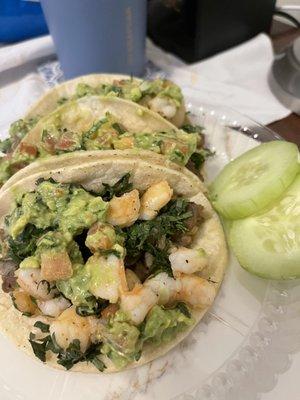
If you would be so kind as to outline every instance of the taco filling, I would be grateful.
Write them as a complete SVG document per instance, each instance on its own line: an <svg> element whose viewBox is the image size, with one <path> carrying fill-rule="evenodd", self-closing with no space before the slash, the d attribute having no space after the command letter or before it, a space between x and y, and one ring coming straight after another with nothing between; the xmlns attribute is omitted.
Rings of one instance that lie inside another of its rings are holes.
<svg viewBox="0 0 300 400"><path fill-rule="evenodd" d="M34 328L28 339L36 356L45 362L50 354L55 355L57 363L69 370L75 364L82 361L90 362L101 371L111 365L118 369L122 369L138 360L148 346L158 347L175 339L177 335L195 324L192 314L194 309L203 309L212 303L216 290L214 284L200 276L199 272L207 267L208 257L204 249L192 247L194 239L202 225L208 217L202 207L185 198L176 196L166 180L162 180L146 188L143 192L133 188L129 172L113 185L103 184L102 193L93 193L76 184L60 184L51 179L38 181L34 190L17 197L14 209L5 219L5 227L0 233L2 258L1 263L3 291L10 293L14 306L26 318L35 318ZM116 133L116 141L125 133Z"/></svg>
<svg viewBox="0 0 300 400"><path fill-rule="evenodd" d="M10 125L9 133L9 137L1 141L0 139L0 151L4 153L11 153L30 130L35 126L38 121L39 118L35 117L37 118L20 119L14 122Z"/></svg>
<svg viewBox="0 0 300 400"><path fill-rule="evenodd" d="M86 83L78 83L72 96L68 97L64 96L58 99L57 103L57 107L71 100L75 100L86 96L97 95L112 97L118 97L138 103L158 113L168 120L174 118L179 108L183 106L183 96L180 89L177 85L170 81L162 79L148 80L133 79L129 79L113 80L113 83L103 83L93 86ZM26 134L37 122L43 115L34 115L34 118L21 119L16 121L11 125L8 138L0 142L0 150L6 153L12 151Z"/></svg>
<svg viewBox="0 0 300 400"><path fill-rule="evenodd" d="M149 150L165 156L171 161L183 166L188 163L188 167L195 172L199 172L206 158L213 153L203 147L203 136L200 127L187 125L182 130L176 129L166 132L130 132L113 114L107 112L104 117L97 119L92 118L86 110L76 111L76 104L70 104L64 110L55 112L45 120L41 130L40 140L33 143L27 143L26 139L21 142L15 151L0 159L0 186L10 178L16 172L37 159L49 156L72 152L79 150L107 150L114 149L118 150L135 149Z"/></svg>
<svg viewBox="0 0 300 400"><path fill-rule="evenodd" d="M128 79L114 80L113 83L107 83L94 86L84 83L78 83L75 90L75 94L70 97L62 97L58 100L58 104L62 104L67 101L80 98L85 96L96 95L115 97L118 97L138 103L160 114L165 118L170 120L175 117L178 110L183 104L183 96L181 90L177 85L170 81L165 79L145 80L130 78Z"/></svg>

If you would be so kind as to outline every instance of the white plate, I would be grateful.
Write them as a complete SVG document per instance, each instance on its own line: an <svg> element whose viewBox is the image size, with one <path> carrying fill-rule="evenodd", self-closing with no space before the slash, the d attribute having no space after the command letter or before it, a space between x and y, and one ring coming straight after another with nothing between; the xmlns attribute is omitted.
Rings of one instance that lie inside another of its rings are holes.
<svg viewBox="0 0 300 400"><path fill-rule="evenodd" d="M288 367L288 352L295 350L295 339L299 333L298 324L287 325L282 313L287 302L292 302L297 309L296 296L266 281L255 277L241 269L232 255L221 289L213 306L202 321L186 339L166 356L137 369L110 375L90 374L56 371L25 355L12 344L1 334L0 339L0 400L7 400L109 400L196 399L233 399L254 400L259 392L269 390L274 386L276 374ZM278 139L275 134L243 116L224 108L218 109L207 106L196 108L190 105L191 117L194 123L204 126L209 147L216 151L216 155L207 164L208 179L211 180L229 160L264 141ZM281 326L289 329L282 334ZM296 283L289 284L296 287Z"/></svg>

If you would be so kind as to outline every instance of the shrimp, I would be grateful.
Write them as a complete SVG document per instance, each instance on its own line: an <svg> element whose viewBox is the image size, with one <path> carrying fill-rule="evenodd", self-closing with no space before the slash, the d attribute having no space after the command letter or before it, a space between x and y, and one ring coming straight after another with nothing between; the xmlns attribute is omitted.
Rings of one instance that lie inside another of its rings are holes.
<svg viewBox="0 0 300 400"><path fill-rule="evenodd" d="M207 259L205 251L201 249L189 249L184 247L180 247L169 255L169 259L173 273L176 274L180 273L191 274L197 271L200 271L207 266Z"/></svg>
<svg viewBox="0 0 300 400"><path fill-rule="evenodd" d="M154 305L157 304L158 297L150 288L140 284L140 285L137 284L132 291L122 293L121 296L120 309L126 313L134 324L138 325L142 322L147 314Z"/></svg>
<svg viewBox="0 0 300 400"><path fill-rule="evenodd" d="M160 209L168 203L173 195L173 191L166 180L163 180L149 187L143 195L141 199L141 203L140 214L139 218L145 220L150 220L156 217Z"/></svg>
<svg viewBox="0 0 300 400"><path fill-rule="evenodd" d="M117 311L119 310L119 306L116 304L109 304L108 306L101 311L101 317L105 319L109 319L110 317L114 316Z"/></svg>
<svg viewBox="0 0 300 400"><path fill-rule="evenodd" d="M177 301L182 301L196 307L206 307L212 303L216 292L214 285L202 278L194 275L181 275L175 279L170 277L165 273L161 273L146 281L144 285L152 290L158 297L158 304L164 305L176 302Z"/></svg>
<svg viewBox="0 0 300 400"><path fill-rule="evenodd" d="M130 290L132 290L136 284L140 284L141 282L139 278L135 272L130 269L126 269L125 271L126 279L129 291Z"/></svg>
<svg viewBox="0 0 300 400"><path fill-rule="evenodd" d="M20 287L27 293L37 299L42 300L49 300L53 298L57 290L51 288L49 282L42 279L41 273L41 269L37 268L29 268L27 269L20 269L15 272L15 274L17 277L17 282Z"/></svg>
<svg viewBox="0 0 300 400"><path fill-rule="evenodd" d="M158 297L158 305L164 305L170 303L175 299L176 295L180 290L180 283L166 273L163 272L156 275L156 276L145 281L144 286L150 288Z"/></svg>
<svg viewBox="0 0 300 400"><path fill-rule="evenodd" d="M70 301L61 296L48 300L44 301L40 300L37 300L37 305L44 315L53 317L57 317L65 310L70 307L71 304Z"/></svg>
<svg viewBox="0 0 300 400"><path fill-rule="evenodd" d="M212 304L213 301L216 294L216 290L214 285L205 279L198 276L192 275L184 275L176 280L180 281L181 288L176 296L176 300L182 301L186 302L195 307L206 307Z"/></svg>
<svg viewBox="0 0 300 400"><path fill-rule="evenodd" d="M135 189L130 192L126 193L119 197L114 197L109 203L107 218L107 222L114 226L116 225L122 227L127 227L131 225L138 219L140 207L140 203L139 194L138 190Z"/></svg>
<svg viewBox="0 0 300 400"><path fill-rule="evenodd" d="M32 315L36 314L38 310L36 305L35 304L32 300L29 294L25 292L21 289L15 289L12 295L13 302L15 306L20 312L25 313Z"/></svg>
<svg viewBox="0 0 300 400"><path fill-rule="evenodd" d="M118 301L120 292L127 290L127 286L123 262L122 260L114 255L110 255L106 258L95 254L94 256L90 257L86 264L87 268L92 276L91 283L89 290L92 294L97 297L108 300L112 303L116 303Z"/></svg>
<svg viewBox="0 0 300 400"><path fill-rule="evenodd" d="M85 245L90 249L92 253L94 253L99 250L106 250L111 248L115 244L117 240L115 230L111 225L100 222L96 222L89 230L86 238Z"/></svg>
<svg viewBox="0 0 300 400"><path fill-rule="evenodd" d="M52 323L50 327L50 331L51 335L55 335L55 338L59 346L65 349L76 339L80 341L80 348L83 353L87 350L91 342L91 329L90 322L88 317L82 317L77 314L74 307L72 306L61 313L59 317Z"/></svg>
<svg viewBox="0 0 300 400"><path fill-rule="evenodd" d="M157 96L150 100L148 104L150 109L160 114L164 117L168 119L172 119L176 114L177 110L176 105L173 100L167 97L161 97Z"/></svg>
<svg viewBox="0 0 300 400"><path fill-rule="evenodd" d="M147 280L143 285L139 284L135 285L134 289L129 292L124 292L121 294L120 309L126 313L134 324L138 325L143 321L149 311L155 304L166 305L179 301L183 301L194 307L207 307L212 303L216 292L214 285L204 279L194 275L182 275L175 279L170 277L164 272L158 274L154 277Z"/></svg>
<svg viewBox="0 0 300 400"><path fill-rule="evenodd" d="M186 114L186 110L184 104L181 104L179 108L176 109L176 113L174 117L171 120L170 118L170 122L174 125L178 127L180 127L183 125L184 125Z"/></svg>

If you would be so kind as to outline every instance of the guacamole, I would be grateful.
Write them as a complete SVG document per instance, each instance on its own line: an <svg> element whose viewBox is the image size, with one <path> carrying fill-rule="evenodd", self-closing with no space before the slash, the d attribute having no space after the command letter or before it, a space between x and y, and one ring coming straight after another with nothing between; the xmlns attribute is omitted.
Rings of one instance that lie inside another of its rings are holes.
<svg viewBox="0 0 300 400"><path fill-rule="evenodd" d="M88 270L84 267L84 263L73 263L73 276L67 280L61 280L56 283L58 290L76 306L85 306L90 304L94 299L89 291L90 277Z"/></svg>
<svg viewBox="0 0 300 400"><path fill-rule="evenodd" d="M118 369L121 369L134 360L138 360L142 346L142 342L140 338L141 333L139 328L131 324L126 315L126 314L121 311L117 311L114 316L110 318L106 330L104 334L109 338L104 344L101 349L101 352L111 359Z"/></svg>
<svg viewBox="0 0 300 400"><path fill-rule="evenodd" d="M35 126L38 121L39 117L34 117L36 118L28 118L27 120L21 119L18 120L12 123L9 130L9 138L5 139L2 141L0 141L0 151L4 153L10 153L25 136L29 131L31 129Z"/></svg>
<svg viewBox="0 0 300 400"><path fill-rule="evenodd" d="M21 148L21 151L16 153L17 154L12 155L14 151L20 142L31 129L35 126L38 121L38 117L36 118L30 118L26 120L20 119L11 124L9 131L9 137L0 142L0 152L1 152L7 155L0 158L0 186L12 176L16 172L27 165L35 159L37 154L36 148L29 146Z"/></svg>
<svg viewBox="0 0 300 400"><path fill-rule="evenodd" d="M111 114L107 113L103 118L90 122L91 117L88 113L80 115L81 124L74 122L75 129L66 128L63 123L58 109L44 125L41 137L41 141L35 145L28 145L22 142L13 154L0 158L0 186L16 172L37 159L47 157L51 155L57 155L82 150L109 150L114 149L118 150L137 149L149 150L165 156L174 162L180 165L186 165L191 157L198 152L197 148L200 135L196 132L187 132L183 130L177 130L166 132L156 132L152 133L144 132L128 132L124 126ZM76 105L70 102L68 106L68 110L64 110L72 120L77 118Z"/></svg>
<svg viewBox="0 0 300 400"><path fill-rule="evenodd" d="M167 276L175 283L178 278L173 275L169 255L180 234L191 235L188 229L193 212L188 201L181 198L173 198L160 210L157 216L150 220L132 220L131 225L121 229L117 222L110 223L111 211L110 202L132 193L138 192L142 202L143 194L134 189L129 172L112 185L105 183L100 193L91 193L81 186L74 184L62 184L50 179L37 181L34 191L18 195L13 212L5 219L6 254L1 255L16 263L17 286L13 295L15 307L27 315L43 315L52 317L55 325L65 313L72 315L75 320L69 333L76 329L76 324L84 324L76 337L72 334L67 346L57 333L38 340L33 332L30 336L30 342L35 353L41 360L45 360L47 351L54 351L57 355L59 364L69 368L79 361L93 362L102 371L108 358L117 369L122 369L131 363L139 360L144 349L163 345L175 339L177 335L195 324L188 305L175 299L167 303L159 303L160 296L142 284L160 276ZM89 347L85 347L81 336L87 325L93 330L89 342ZM41 321L34 326L47 330ZM146 267L145 260L149 255L152 261ZM138 298L145 290L147 298ZM144 262L144 272L139 268ZM131 311L131 307L136 307L136 311ZM129 275L133 281L129 284ZM30 279L35 280L28 285Z"/></svg>
<svg viewBox="0 0 300 400"><path fill-rule="evenodd" d="M147 316L143 324L137 327L132 325L124 312L119 311L110 319L107 328L107 332L103 335L108 335L109 339L102 347L101 352L111 359L118 369L122 369L131 362L136 361L140 358L143 346L147 345L158 346L163 343L167 343L173 340L179 332L182 332L194 323L193 318L184 314L180 307L176 307L172 309L165 309L164 307L156 305L152 309Z"/></svg>
<svg viewBox="0 0 300 400"><path fill-rule="evenodd" d="M162 79L140 81L133 79L125 79L123 80L117 80L112 84L104 84L94 87L83 83L79 83L76 88L76 94L71 98L78 98L90 95L115 96L120 97L135 102L141 102L145 103L157 96L168 98L173 101L178 109L183 103L183 96L179 87L172 82Z"/></svg>
<svg viewBox="0 0 300 400"><path fill-rule="evenodd" d="M37 149L35 146L31 146L21 145L19 149L15 153L9 154L5 156L0 157L0 187L14 174L19 170L25 167L29 164L35 160L38 155Z"/></svg>
<svg viewBox="0 0 300 400"><path fill-rule="evenodd" d="M112 115L107 113L105 117L93 123L90 129L80 134L79 132L70 132L66 130L61 126L59 120L56 126L53 124L50 130L45 129L39 149L39 154L44 156L49 153L56 154L78 150L104 150L115 149L119 150L132 149L140 149L149 150L164 155L172 161L182 165L186 164L191 156L196 151L197 145L197 133L188 133L182 130L176 130L169 132L157 132L153 133L141 132L127 132L125 127L118 123L117 119ZM51 151L48 144L51 143ZM64 136L68 136L66 141ZM61 145L63 140L64 146Z"/></svg>
<svg viewBox="0 0 300 400"><path fill-rule="evenodd" d="M9 219L9 223L8 230L12 238L15 239L22 233L25 227L29 224L33 225L38 229L44 230L56 228L67 242L73 237L81 233L84 229L88 228L94 223L105 219L105 215L108 204L103 201L101 197L94 196L86 191L82 188L73 187L69 185L63 185L49 181L44 181L39 184L35 192L27 193L21 198Z"/></svg>
<svg viewBox="0 0 300 400"><path fill-rule="evenodd" d="M95 87L93 87L83 83L79 83L76 88L75 94L69 98L63 97L58 100L58 105L61 105L69 101L90 95L113 96L120 97L135 102L139 102L146 106L155 97L165 98L173 104L177 110L183 103L183 97L180 88L172 82L162 79L157 79L150 81L141 81L134 79L123 79L121 80L116 80L111 84L101 84ZM24 137L37 123L41 116L35 116L34 118L20 119L11 124L8 138L0 142L0 151L8 154L13 151ZM71 137L75 138L74 133ZM76 147L76 142L73 146Z"/></svg>
<svg viewBox="0 0 300 400"><path fill-rule="evenodd" d="M145 342L149 342L153 343L157 345L171 341L179 332L185 330L189 326L193 325L193 320L189 314L184 312L179 306L175 308L171 309L165 309L159 305L153 307L149 313L146 318L146 322L143 331L143 339Z"/></svg>

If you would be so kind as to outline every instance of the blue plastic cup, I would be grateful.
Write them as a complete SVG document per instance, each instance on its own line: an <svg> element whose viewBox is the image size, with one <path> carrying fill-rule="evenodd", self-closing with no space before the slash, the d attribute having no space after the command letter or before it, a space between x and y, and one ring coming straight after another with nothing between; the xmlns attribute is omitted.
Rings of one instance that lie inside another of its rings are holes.
<svg viewBox="0 0 300 400"><path fill-rule="evenodd" d="M145 64L146 9L146 0L41 0L42 7L52 36L63 72L66 79L85 74L101 72L106 73L121 73L138 76L143 75Z"/></svg>

